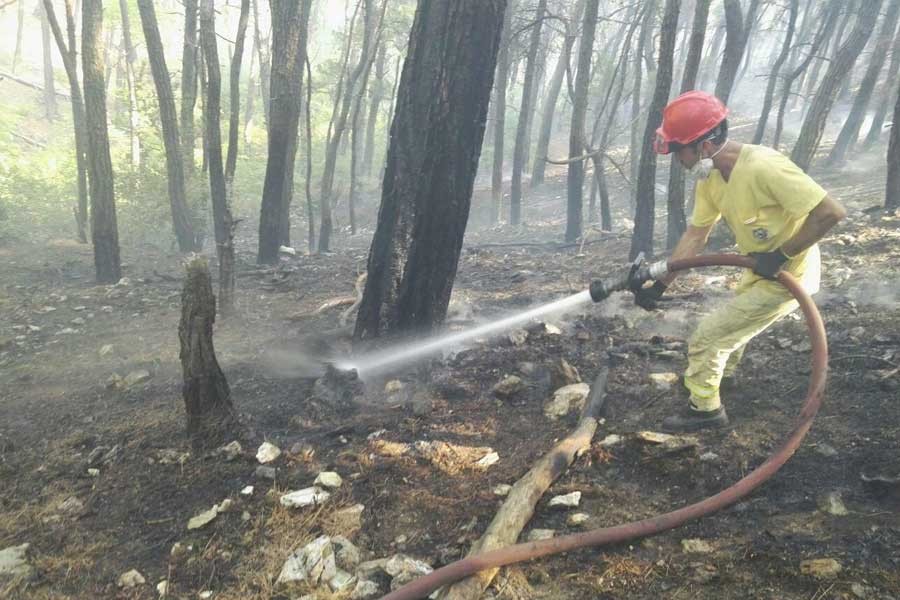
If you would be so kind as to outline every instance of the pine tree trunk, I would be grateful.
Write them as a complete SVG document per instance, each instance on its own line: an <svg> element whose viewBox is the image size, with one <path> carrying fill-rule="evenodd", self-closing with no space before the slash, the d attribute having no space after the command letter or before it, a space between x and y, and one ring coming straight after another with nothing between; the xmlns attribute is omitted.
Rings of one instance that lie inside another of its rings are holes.
<svg viewBox="0 0 900 600"><path fill-rule="evenodd" d="M823 134L828 116L844 78L849 75L876 24L882 0L866 0L861 6L857 16L857 21L850 35L829 66L821 85L810 106L791 156L792 160L805 171L809 168Z"/></svg>
<svg viewBox="0 0 900 600"><path fill-rule="evenodd" d="M84 80L84 96L86 111L87 145L91 208L91 227L97 283L108 284L118 282L121 276L113 174L107 125L106 102L103 57L101 45L102 35L102 0L84 0L82 11L82 69Z"/></svg>
<svg viewBox="0 0 900 600"><path fill-rule="evenodd" d="M645 121L641 108L643 77L643 51L647 38L652 36L655 14L658 4L658 0L649 0L642 25L636 52L633 60L634 80L631 108L631 137L629 151L631 182L636 181L638 172L640 150L642 146L641 135L644 129ZM632 190L630 197L632 208L634 207L636 190Z"/></svg>
<svg viewBox="0 0 900 600"><path fill-rule="evenodd" d="M56 97L54 75L52 61L52 44L50 27L47 16L42 2L39 7L41 27L43 66L43 92L44 114L48 120L55 120L58 115L58 109L56 101Z"/></svg>
<svg viewBox="0 0 900 600"><path fill-rule="evenodd" d="M197 31L198 0L184 0L185 19L182 57L180 122L181 145L183 164L182 170L185 178L189 180L193 177L196 166L194 156L195 136L194 110L197 100L197 89L199 54Z"/></svg>
<svg viewBox="0 0 900 600"><path fill-rule="evenodd" d="M892 101L900 91L900 80L898 76L900 72L900 27L898 27L892 47L890 64L881 86L879 97L876 103L876 111L863 145L863 150L868 150L881 139L882 131L887 114L892 107Z"/></svg>
<svg viewBox="0 0 900 600"><path fill-rule="evenodd" d="M262 100L264 117L267 128L269 123L269 113L271 105L270 91L271 57L267 49L267 40L262 39L259 24L259 20L257 0L251 0L252 4L254 20L254 38L259 60L260 90Z"/></svg>
<svg viewBox="0 0 900 600"><path fill-rule="evenodd" d="M136 60L136 53L132 42L128 4L126 0L119 0L119 4L122 21L123 43L124 42L126 79L129 102L129 135L131 151L130 156L132 168L138 167L141 162L141 147L138 133L139 123L134 65Z"/></svg>
<svg viewBox="0 0 900 600"><path fill-rule="evenodd" d="M365 138L362 172L367 177L371 176L374 162L375 142L375 136L381 103L384 99L384 80L387 66L386 49L386 44L382 43L379 47L375 64L375 77L371 94Z"/></svg>
<svg viewBox="0 0 900 600"><path fill-rule="evenodd" d="M887 157L887 176L885 206L886 210L897 211L900 207L900 95L899 93L897 99L893 113L893 125L891 129L889 145Z"/></svg>
<svg viewBox="0 0 900 600"><path fill-rule="evenodd" d="M532 101L537 67L537 57L541 36L541 27L547 7L547 0L538 0L535 16L535 20L530 32L530 40L526 60L524 80L521 97L521 102L513 155L510 198L510 225L520 225L522 218L522 177L526 162L525 158L528 129L528 122L533 111Z"/></svg>
<svg viewBox="0 0 900 600"><path fill-rule="evenodd" d="M253 119L255 115L255 108L257 84L255 67L256 61L256 51L253 45L253 41L251 38L251 47L248 53L250 60L248 67L248 74L244 118L244 142L247 147L248 155L252 150L251 146L252 138Z"/></svg>
<svg viewBox="0 0 900 600"><path fill-rule="evenodd" d="M16 74L18 66L20 63L22 55L22 47L24 26L25 14L25 0L18 0L17 9L16 43L11 68L12 73Z"/></svg>
<svg viewBox="0 0 900 600"><path fill-rule="evenodd" d="M787 59L791 50L799 8L799 0L789 0L789 13L787 30L785 35L780 53L773 63L768 80L761 111L752 143L759 144L763 142L768 121L781 68Z"/></svg>
<svg viewBox="0 0 900 600"><path fill-rule="evenodd" d="M312 77L310 61L307 54L305 62L307 81L306 91L305 120L306 160L305 186L308 222L308 249L310 254L314 253L316 246L316 234L311 185L312 179L312 121L311 114L312 92Z"/></svg>
<svg viewBox="0 0 900 600"><path fill-rule="evenodd" d="M724 0L727 33L724 53L716 85L715 95L727 104L734 86L735 81L746 47L750 29L755 20L756 12L761 0L751 0L746 20L743 15L740 0Z"/></svg>
<svg viewBox="0 0 900 600"><path fill-rule="evenodd" d="M229 140L225 168L225 176L229 189L235 176L240 132L240 81L245 41L249 15L249 0L241 0L241 7L233 54L230 67L230 75L229 79L230 97Z"/></svg>
<svg viewBox="0 0 900 600"><path fill-rule="evenodd" d="M258 261L261 265L277 263L279 247L287 241L285 231L289 223L284 222L290 203L301 106L303 73L305 66L308 28L311 0L304 0L299 4L285 0L271 0L271 11L273 16L272 49L273 68L271 73L268 145L268 157L260 215Z"/></svg>
<svg viewBox="0 0 900 600"><path fill-rule="evenodd" d="M182 293L182 310L179 328L180 354L183 376L182 390L187 419L187 432L194 448L199 450L217 447L238 433L238 421L231 399L229 386L216 358L213 340L213 327L216 315L216 300L212 290L209 269L204 259L196 258L186 266L186 277ZM92 0L85 0L86 4Z"/></svg>
<svg viewBox="0 0 900 600"><path fill-rule="evenodd" d="M569 153L570 158L580 157L585 152L585 124L588 100L588 94L591 75L591 65L599 8L599 0L586 0L582 29L582 36L575 82L570 134ZM565 238L567 242L574 242L581 237L583 229L583 206L584 160L575 160L568 165L567 184L567 214Z"/></svg>
<svg viewBox="0 0 900 600"><path fill-rule="evenodd" d="M507 100L507 90L511 64L510 52L512 17L515 0L509 0L509 4L505 13L499 50L493 102L494 112L494 130L492 172L492 202L490 216L490 224L496 224L501 221L503 193L503 170L505 155L505 135Z"/></svg>
<svg viewBox="0 0 900 600"><path fill-rule="evenodd" d="M843 163L848 152L855 147L870 101L890 48L900 13L900 0L889 0L888 8L882 23L882 27L876 41L864 76L857 91L852 108L845 122L827 159L827 163L832 166L838 165Z"/></svg>
<svg viewBox="0 0 900 600"><path fill-rule="evenodd" d="M169 73L165 60L164 51L158 27L153 0L138 0L138 5L159 106L160 122L166 154L166 164L168 179L168 189L174 232L181 252L188 252L198 249L189 210L186 201L184 164L178 128L178 121Z"/></svg>
<svg viewBox="0 0 900 600"><path fill-rule="evenodd" d="M506 4L506 0L419 0L399 89L378 222L369 257L367 281L356 324L355 339L359 341L409 331L424 332L441 323L445 317L462 246L484 131Z"/></svg>
<svg viewBox="0 0 900 600"><path fill-rule="evenodd" d="M677 158L673 156L671 161L667 205L667 249L673 249L685 231L687 226L685 211L685 179L684 170ZM711 0L697 0L695 10L689 45L680 91L684 93L695 88L701 60ZM796 3L800 0L791 0Z"/></svg>
<svg viewBox="0 0 900 600"><path fill-rule="evenodd" d="M828 45L832 45L831 51L824 57L817 57L810 70L805 73L805 79L801 82L800 87L805 87L804 95L795 97L793 106L795 110L803 99L802 109L804 118L809 105L809 99L813 97L817 89L822 66L833 60L840 48L848 25L853 17L853 7L855 0L848 2L839 2L837 11L842 16L836 32L832 29L831 34L823 46L823 50L827 51Z"/></svg>
<svg viewBox="0 0 900 600"><path fill-rule="evenodd" d="M700 76L699 89L708 89L710 86L710 81L716 81L713 79L717 74L717 70L718 58L722 50L722 45L725 39L727 31L727 23L724 14L716 28L710 48L703 61Z"/></svg>

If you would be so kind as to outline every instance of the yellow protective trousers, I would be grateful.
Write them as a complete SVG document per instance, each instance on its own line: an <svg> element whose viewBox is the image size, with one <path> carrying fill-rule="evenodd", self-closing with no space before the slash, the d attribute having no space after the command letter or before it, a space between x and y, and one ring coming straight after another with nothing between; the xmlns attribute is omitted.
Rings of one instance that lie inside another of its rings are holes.
<svg viewBox="0 0 900 600"><path fill-rule="evenodd" d="M780 283L766 280L758 280L747 286L739 288L736 295L728 303L702 319L689 342L688 355L688 367L685 373L684 382L691 395L691 403L697 410L706 411L717 410L721 405L719 390L722 377L732 375L740 360L747 343L775 322L798 308L798 304Z"/></svg>

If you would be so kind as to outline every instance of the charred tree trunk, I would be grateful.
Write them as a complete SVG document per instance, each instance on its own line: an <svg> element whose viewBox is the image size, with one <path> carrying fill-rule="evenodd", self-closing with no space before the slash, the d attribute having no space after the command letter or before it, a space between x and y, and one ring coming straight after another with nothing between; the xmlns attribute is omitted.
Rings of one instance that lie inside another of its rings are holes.
<svg viewBox="0 0 900 600"><path fill-rule="evenodd" d="M195 137L194 109L197 101L197 72L199 60L197 29L198 0L184 0L185 20L182 59L180 129L183 164L182 171L187 179L193 177L196 166L194 157Z"/></svg>
<svg viewBox="0 0 900 600"><path fill-rule="evenodd" d="M138 131L139 125L139 117L137 104L136 79L134 67L137 58L131 35L129 12L127 0L119 0L119 4L122 21L122 28L125 57L125 72L129 102L129 135L131 151L130 156L132 168L139 167L141 160L141 149Z"/></svg>
<svg viewBox="0 0 900 600"><path fill-rule="evenodd" d="M87 133L85 123L85 108L78 76L76 29L71 0L65 0L66 19L68 42L64 36L55 14L51 0L42 0L44 9L64 65L70 88L74 132L77 176L77 203L74 210L78 240L83 243L87 243L87 207L88 203L86 149L87 145Z"/></svg>
<svg viewBox="0 0 900 600"><path fill-rule="evenodd" d="M805 79L801 85L805 85L805 93L795 98L794 109L803 100L802 108L804 112L809 108L809 99L813 97L818 87L819 81L819 76L822 66L834 60L845 38L846 29L854 16L853 7L858 3L852 0L848 2L842 2L838 4L838 11L841 17L838 27L833 37L829 36L822 48L827 51L828 43L833 45L827 56L820 57L813 63L812 67L805 75Z"/></svg>
<svg viewBox="0 0 900 600"><path fill-rule="evenodd" d="M387 66L386 49L386 44L381 44L375 62L375 77L371 94L365 137L362 170L362 175L371 176L374 162L375 142L375 135L381 106L385 93L384 80Z"/></svg>
<svg viewBox="0 0 900 600"><path fill-rule="evenodd" d="M649 107L645 134L643 140L639 175L636 187L636 204L635 225L630 254L632 260L641 252L651 257L653 251L653 237L655 214L655 187L657 156L653 147L656 129L662 124L662 111L667 102L671 88L674 63L674 55L681 0L666 0L661 26L659 57L654 96Z"/></svg>
<svg viewBox="0 0 900 600"><path fill-rule="evenodd" d="M531 30L526 62L520 109L513 155L510 200L510 224L517 225L521 224L522 184L522 177L526 161L525 157L528 140L528 124L533 108L532 104L533 90L537 68L537 56L541 39L541 27L547 7L547 0L538 0L535 16L535 20Z"/></svg>
<svg viewBox="0 0 900 600"><path fill-rule="evenodd" d="M52 50L51 31L46 12L42 2L38 9L41 25L43 68L43 100L45 117L49 120L55 120L58 115L52 59Z"/></svg>
<svg viewBox="0 0 900 600"><path fill-rule="evenodd" d="M101 45L102 35L102 0L84 0L82 11L82 69L84 81L84 95L86 110L87 146L91 208L91 229L97 282L106 284L119 282L121 275L113 175L107 126L106 101L103 58Z"/></svg>
<svg viewBox="0 0 900 600"><path fill-rule="evenodd" d="M427 330L442 322L446 315L469 212L474 179L483 138L506 1L502 0L419 0L399 89L378 222L369 257L367 281L356 324L355 340L369 340L397 332Z"/></svg>
<svg viewBox="0 0 900 600"><path fill-rule="evenodd" d="M159 106L160 122L166 154L166 164L168 180L168 190L174 231L180 250L185 253L198 249L186 200L184 164L178 128L178 121L169 73L165 60L164 51L158 27L153 0L138 0L138 5Z"/></svg>
<svg viewBox="0 0 900 600"><path fill-rule="evenodd" d="M268 127L271 102L270 93L270 82L271 66L270 55L267 49L269 41L262 38L259 23L257 0L251 0L254 20L254 42L257 50L259 63L260 88L265 122Z"/></svg>
<svg viewBox="0 0 900 600"><path fill-rule="evenodd" d="M582 29L582 34L577 71L575 78L574 93L569 145L569 158L581 157L585 149L585 124L588 100L588 92L591 75L591 62L599 9L599 0L586 0ZM565 240L572 243L581 237L583 229L583 204L584 160L575 160L568 165L567 184L567 212Z"/></svg>
<svg viewBox="0 0 900 600"><path fill-rule="evenodd" d="M883 0L867 0L862 2L857 15L857 21L849 37L830 64L820 87L811 104L796 144L791 155L792 160L805 171L809 168L823 134L828 116L844 78L848 76L875 26Z"/></svg>
<svg viewBox="0 0 900 600"><path fill-rule="evenodd" d="M268 157L260 215L258 261L261 265L277 263L279 247L286 242L285 231L290 224L283 222L290 203L301 105L303 72L305 66L308 29L311 0L304 0L299 3L282 0L271 0L273 20L272 43L273 66L270 82L270 102L268 136Z"/></svg>
<svg viewBox="0 0 900 600"><path fill-rule="evenodd" d="M685 231L687 225L685 213L685 179L684 170L677 158L673 156L671 160L667 202L668 206L667 221L667 249L673 249ZM680 91L684 93L695 88L701 60L711 0L696 0L695 10L689 45ZM792 0L795 4L800 0Z"/></svg>
<svg viewBox="0 0 900 600"><path fill-rule="evenodd" d="M187 416L187 433L195 449L215 448L237 433L239 424L231 399L229 386L216 358L213 340L213 327L216 315L216 300L212 290L209 271L206 261L197 257L186 266L186 277L182 294L182 310L179 328L180 354L183 376L182 392Z"/></svg>
<svg viewBox="0 0 900 600"><path fill-rule="evenodd" d="M492 172L492 203L490 215L490 224L497 224L501 221L503 193L503 170L505 155L505 133L507 98L507 89L511 64L510 52L512 17L515 0L509 0L509 5L506 10L502 27L502 34L497 62L497 70L495 83L493 104L494 110L494 130Z"/></svg>
<svg viewBox="0 0 900 600"><path fill-rule="evenodd" d="M726 20L723 15L718 24L715 30L710 48L703 61L700 76L699 89L708 89L710 83L717 73L716 66L722 49L722 45L725 39L727 28Z"/></svg>
<svg viewBox="0 0 900 600"><path fill-rule="evenodd" d="M900 28L898 28L893 43L889 67L883 82L879 99L876 104L876 110L862 149L869 149L880 140L885 120L889 111L892 107L892 101L900 91L900 80L898 76L900 72Z"/></svg>
<svg viewBox="0 0 900 600"><path fill-rule="evenodd" d="M256 93L257 87L256 72L254 68L256 61L256 51L251 38L251 47L248 53L250 61L248 67L248 76L246 92L246 98L244 114L244 142L247 146L247 151L250 152L250 147L252 139L251 134L255 112Z"/></svg>
<svg viewBox="0 0 900 600"><path fill-rule="evenodd" d="M240 80L249 13L249 0L241 0L241 7L233 54L230 69L229 85L230 89L230 104L229 137L227 154L225 166L225 179L230 190L235 175L240 133Z"/></svg>
<svg viewBox="0 0 900 600"><path fill-rule="evenodd" d="M892 126L887 157L887 177L885 207L887 210L896 211L900 208L900 124L900 94L898 94L897 100L894 108L893 119L894 126Z"/></svg>
<svg viewBox="0 0 900 600"><path fill-rule="evenodd" d="M305 117L306 161L305 187L307 207L308 225L308 248L310 255L314 252L316 247L315 230L315 222L313 206L311 183L312 179L312 122L311 113L312 91L312 77L310 61L307 54L305 63L307 80L306 92Z"/></svg>
<svg viewBox="0 0 900 600"><path fill-rule="evenodd" d="M781 50L772 67L767 84L760 116L753 140L753 144L759 144L763 142L768 121L781 68L788 57L791 50L799 8L799 0L789 0L789 13L787 30L783 41Z"/></svg>
<svg viewBox="0 0 900 600"><path fill-rule="evenodd" d="M631 136L629 150L630 170L631 180L636 182L639 162L639 153L642 146L641 135L643 131L645 122L641 108L643 79L643 51L647 38L652 36L653 24L658 2L657 0L650 0L645 12L638 43L633 60L634 84L632 92L631 113ZM635 189L630 195L633 208L635 200Z"/></svg>
<svg viewBox="0 0 900 600"><path fill-rule="evenodd" d="M900 0L890 0L886 14L882 22L882 26L877 38L864 76L857 91L852 108L844 124L830 153L827 161L830 166L838 165L844 162L847 152L853 149L856 144L870 101L890 48L900 13Z"/></svg>
<svg viewBox="0 0 900 600"><path fill-rule="evenodd" d="M737 74L743 58L746 47L750 29L755 21L756 15L760 0L751 0L746 19L745 20L739 0L724 0L727 31L724 54L716 85L715 95L727 104L731 94Z"/></svg>

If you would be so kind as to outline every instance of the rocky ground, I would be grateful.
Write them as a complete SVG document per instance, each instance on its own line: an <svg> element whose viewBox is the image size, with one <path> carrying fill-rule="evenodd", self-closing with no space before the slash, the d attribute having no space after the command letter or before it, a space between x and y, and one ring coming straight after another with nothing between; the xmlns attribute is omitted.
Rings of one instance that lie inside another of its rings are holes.
<svg viewBox="0 0 900 600"><path fill-rule="evenodd" d="M643 312L624 296L565 315L556 315L425 364L369 381L352 403L333 403L316 384L323 356L347 350L341 313L359 275L365 268L367 234L340 237L336 254L325 256L285 256L278 269L256 268L249 240L240 240L237 315L217 322L215 344L245 428L232 443L210 453L193 454L185 438L177 333L180 310L181 258L147 248L124 248L126 278L115 286L93 286L90 249L67 241L20 241L0 248L0 596L15 598L372 598L426 571L462 557L489 523L510 486L576 424L578 403L601 368L609 366L608 414L592 446L547 492L522 538L549 537L651 516L717 493L760 464L791 428L809 374L809 346L799 317L780 322L750 346L735 389L725 396L734 427L661 445L650 433L685 398L675 380L685 365L685 343L696 320L728 295L739 274L725 269L699 272L680 279L663 311ZM830 335L831 371L826 401L803 447L768 484L732 508L666 534L620 546L575 552L503 569L488 593L492 598L900 598L900 495L895 458L900 450L900 289L900 219L864 211L881 200L883 176L868 171L820 175L820 180L852 211L847 223L824 242L827 276L818 300ZM619 211L616 232L592 231L583 247L561 245L563 188L558 180L531 200L523 229L473 227L461 260L449 326L462 329L585 289L591 278L615 272L627 254L629 223Z"/></svg>

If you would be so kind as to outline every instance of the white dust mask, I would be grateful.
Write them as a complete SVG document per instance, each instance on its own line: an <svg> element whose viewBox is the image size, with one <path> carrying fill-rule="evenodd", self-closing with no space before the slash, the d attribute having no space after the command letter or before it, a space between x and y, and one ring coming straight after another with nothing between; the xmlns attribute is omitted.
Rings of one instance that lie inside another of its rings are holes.
<svg viewBox="0 0 900 600"><path fill-rule="evenodd" d="M726 140L719 149L708 158L702 158L695 163L688 171L690 176L696 179L707 179L715 168L713 159L724 149L727 142L727 138Z"/></svg>

